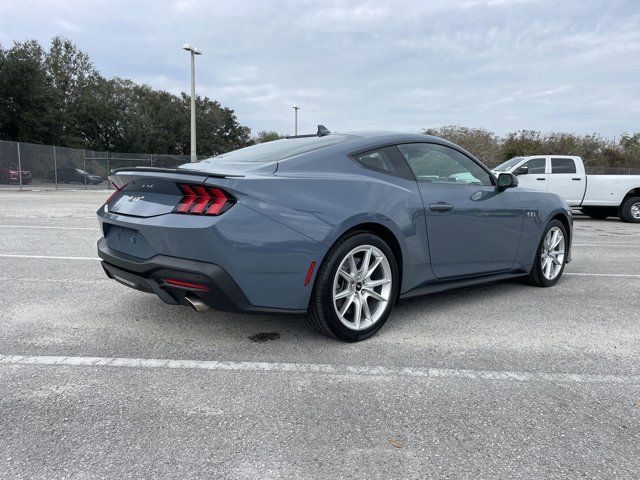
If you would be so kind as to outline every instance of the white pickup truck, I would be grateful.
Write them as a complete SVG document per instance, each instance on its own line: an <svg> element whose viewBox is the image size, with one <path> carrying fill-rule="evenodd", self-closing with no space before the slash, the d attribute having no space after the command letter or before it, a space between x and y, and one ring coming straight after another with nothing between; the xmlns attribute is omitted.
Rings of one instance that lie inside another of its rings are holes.
<svg viewBox="0 0 640 480"><path fill-rule="evenodd" d="M515 157L499 165L493 169L496 174L504 172L517 174L520 186L555 193L564 198L571 207L578 208L585 214L593 218L602 219L611 216L617 216L625 222L640 223L640 175L586 175L582 159L578 156L548 155L537 155L524 157Z"/></svg>

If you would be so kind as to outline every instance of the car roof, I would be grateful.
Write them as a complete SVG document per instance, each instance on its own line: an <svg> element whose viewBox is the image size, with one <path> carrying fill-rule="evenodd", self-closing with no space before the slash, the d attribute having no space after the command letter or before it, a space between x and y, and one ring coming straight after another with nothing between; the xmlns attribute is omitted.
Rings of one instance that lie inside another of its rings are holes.
<svg viewBox="0 0 640 480"><path fill-rule="evenodd" d="M390 131L355 131L351 132L332 132L331 135L336 134L348 135L353 137L351 141L346 142L343 144L338 144L338 149L341 146L346 150L362 151L368 148L376 148L388 145L408 143L434 143L450 147L458 150L471 157L476 158L475 156L458 145L442 138L430 135L418 133L405 133Z"/></svg>

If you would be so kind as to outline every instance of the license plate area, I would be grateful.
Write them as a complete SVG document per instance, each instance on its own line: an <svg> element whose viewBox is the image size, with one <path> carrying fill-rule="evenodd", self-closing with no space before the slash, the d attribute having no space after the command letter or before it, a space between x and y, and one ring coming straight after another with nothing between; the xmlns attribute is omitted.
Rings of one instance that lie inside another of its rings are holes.
<svg viewBox="0 0 640 480"><path fill-rule="evenodd" d="M106 241L109 248L138 258L145 259L151 258L154 254L154 252L150 245L141 233L137 230L125 227L115 225L111 225L106 233Z"/></svg>

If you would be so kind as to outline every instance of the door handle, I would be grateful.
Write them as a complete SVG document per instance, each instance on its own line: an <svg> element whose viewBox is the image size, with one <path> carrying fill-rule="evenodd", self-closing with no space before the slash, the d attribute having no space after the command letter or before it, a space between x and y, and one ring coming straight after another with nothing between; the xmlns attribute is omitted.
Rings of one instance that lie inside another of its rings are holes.
<svg viewBox="0 0 640 480"><path fill-rule="evenodd" d="M436 212L447 212L453 210L454 206L453 205L442 202L438 203L429 205L430 210Z"/></svg>
<svg viewBox="0 0 640 480"><path fill-rule="evenodd" d="M573 181L579 181L582 179L580 178L572 178Z"/></svg>
<svg viewBox="0 0 640 480"><path fill-rule="evenodd" d="M544 181L547 179L543 178L538 178L536 180L540 181Z"/></svg>

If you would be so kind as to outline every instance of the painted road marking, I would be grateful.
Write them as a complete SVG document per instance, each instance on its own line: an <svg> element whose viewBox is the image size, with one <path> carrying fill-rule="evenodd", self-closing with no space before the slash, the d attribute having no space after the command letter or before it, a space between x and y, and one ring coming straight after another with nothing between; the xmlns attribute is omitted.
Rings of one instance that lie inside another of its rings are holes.
<svg viewBox="0 0 640 480"><path fill-rule="evenodd" d="M101 260L100 258L96 257L85 257L63 256L36 255L5 254L0 254L0 257L9 258L39 259L51 259L74 260L88 260L92 261Z"/></svg>
<svg viewBox="0 0 640 480"><path fill-rule="evenodd" d="M621 277L636 278L640 278L640 274L620 274L598 273L590 273L570 272L566 272L562 275L577 276L585 276L608 277Z"/></svg>
<svg viewBox="0 0 640 480"><path fill-rule="evenodd" d="M500 371L409 367L358 366L326 364L214 361L104 357L7 355L0 354L0 365L31 365L133 368L202 370L217 371L274 372L320 374L373 376L398 377L451 378L525 382L537 382L605 384L640 384L640 375L625 375L535 372Z"/></svg>
<svg viewBox="0 0 640 480"><path fill-rule="evenodd" d="M571 245L573 246L571 247L629 247L634 248L640 247L640 244L579 244L575 243Z"/></svg>
<svg viewBox="0 0 640 480"><path fill-rule="evenodd" d="M100 231L100 228L76 227L72 227L50 226L24 225L11 225L1 224L0 228L36 229L49 229L72 230L95 231Z"/></svg>

